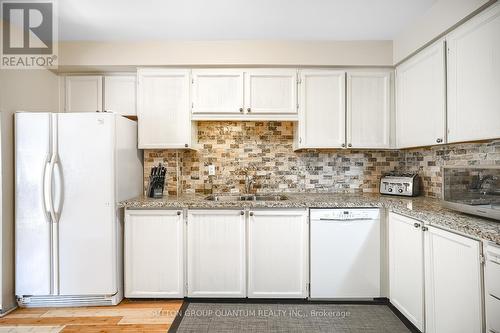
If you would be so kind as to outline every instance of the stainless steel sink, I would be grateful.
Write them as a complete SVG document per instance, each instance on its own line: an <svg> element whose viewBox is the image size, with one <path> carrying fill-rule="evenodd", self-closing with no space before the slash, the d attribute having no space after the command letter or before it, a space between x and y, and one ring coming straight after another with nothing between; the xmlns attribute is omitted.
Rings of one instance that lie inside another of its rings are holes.
<svg viewBox="0 0 500 333"><path fill-rule="evenodd" d="M237 201L278 201L289 200L285 195L277 195L271 194L273 195L210 195L205 198L205 200L212 201L228 202Z"/></svg>

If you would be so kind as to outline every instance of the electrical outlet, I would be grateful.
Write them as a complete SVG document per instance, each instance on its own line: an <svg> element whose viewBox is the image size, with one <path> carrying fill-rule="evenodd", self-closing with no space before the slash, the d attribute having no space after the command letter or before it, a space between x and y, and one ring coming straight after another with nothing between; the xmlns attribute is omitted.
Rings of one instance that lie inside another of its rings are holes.
<svg viewBox="0 0 500 333"><path fill-rule="evenodd" d="M215 165L209 165L208 168L208 172L209 176L214 176L215 174L216 168L215 170Z"/></svg>

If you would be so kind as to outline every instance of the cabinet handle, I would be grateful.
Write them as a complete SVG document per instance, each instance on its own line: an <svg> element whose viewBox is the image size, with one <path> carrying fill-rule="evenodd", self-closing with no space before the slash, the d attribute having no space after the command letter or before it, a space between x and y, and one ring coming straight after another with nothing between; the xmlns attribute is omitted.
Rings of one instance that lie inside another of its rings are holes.
<svg viewBox="0 0 500 333"><path fill-rule="evenodd" d="M254 213L252 212L249 213L250 216L254 216Z"/></svg>
<svg viewBox="0 0 500 333"><path fill-rule="evenodd" d="M242 210L240 213L240 215L244 215L244 211Z"/></svg>
<svg viewBox="0 0 500 333"><path fill-rule="evenodd" d="M345 148L344 147L346 146L344 142L342 145L341 143L341 147Z"/></svg>
<svg viewBox="0 0 500 333"><path fill-rule="evenodd" d="M245 110L242 108L243 107L239 108L239 112L241 113Z"/></svg>
<svg viewBox="0 0 500 333"><path fill-rule="evenodd" d="M422 227L422 231L428 231L428 228L424 226Z"/></svg>
<svg viewBox="0 0 500 333"><path fill-rule="evenodd" d="M178 216L181 215L181 211L177 211L177 214Z"/></svg>
<svg viewBox="0 0 500 333"><path fill-rule="evenodd" d="M443 141L443 139L441 138L437 138L436 142L438 143L442 143Z"/></svg>
<svg viewBox="0 0 500 333"><path fill-rule="evenodd" d="M417 228L418 228L422 225L418 223L414 223L414 227Z"/></svg>
<svg viewBox="0 0 500 333"><path fill-rule="evenodd" d="M190 146L187 144L185 144L184 147L188 148Z"/></svg>
<svg viewBox="0 0 500 333"><path fill-rule="evenodd" d="M251 108L247 108L247 112L251 112Z"/></svg>
<svg viewBox="0 0 500 333"><path fill-rule="evenodd" d="M350 143L349 142L348 147L352 147L352 144Z"/></svg>

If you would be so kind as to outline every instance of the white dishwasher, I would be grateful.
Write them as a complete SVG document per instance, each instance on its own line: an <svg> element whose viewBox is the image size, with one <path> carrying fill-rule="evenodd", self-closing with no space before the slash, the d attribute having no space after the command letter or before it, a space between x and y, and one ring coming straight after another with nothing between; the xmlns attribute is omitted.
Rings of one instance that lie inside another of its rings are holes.
<svg viewBox="0 0 500 333"><path fill-rule="evenodd" d="M380 234L380 210L375 208L351 208L347 209L310 209L310 299L373 299L381 296L380 285L381 257Z"/></svg>

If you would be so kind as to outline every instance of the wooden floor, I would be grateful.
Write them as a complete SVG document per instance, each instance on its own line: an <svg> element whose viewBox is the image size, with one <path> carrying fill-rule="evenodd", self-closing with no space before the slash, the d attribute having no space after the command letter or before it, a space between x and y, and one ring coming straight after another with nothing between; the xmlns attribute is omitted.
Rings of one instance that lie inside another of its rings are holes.
<svg viewBox="0 0 500 333"><path fill-rule="evenodd" d="M48 333L63 332L67 333L80 332L94 333L99 332L167 332L182 304L181 300L166 301L162 300L124 300L119 305L110 307L47 308L17 309L0 319L0 332L39 332Z"/></svg>

